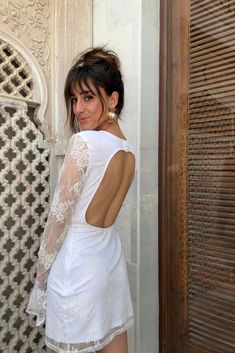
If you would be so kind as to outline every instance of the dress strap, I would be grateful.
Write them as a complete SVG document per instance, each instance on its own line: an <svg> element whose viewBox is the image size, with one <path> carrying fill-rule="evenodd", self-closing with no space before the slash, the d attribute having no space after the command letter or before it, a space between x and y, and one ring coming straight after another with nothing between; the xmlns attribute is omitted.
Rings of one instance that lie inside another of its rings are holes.
<svg viewBox="0 0 235 353"><path fill-rule="evenodd" d="M135 151L133 145L128 142L127 140L123 140L122 145L124 151L126 152L130 152L134 154L135 154Z"/></svg>

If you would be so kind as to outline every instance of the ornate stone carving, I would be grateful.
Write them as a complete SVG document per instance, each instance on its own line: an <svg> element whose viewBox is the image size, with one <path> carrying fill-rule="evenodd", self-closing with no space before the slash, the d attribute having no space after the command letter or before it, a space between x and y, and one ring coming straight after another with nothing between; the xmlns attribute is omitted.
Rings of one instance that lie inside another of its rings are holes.
<svg viewBox="0 0 235 353"><path fill-rule="evenodd" d="M0 295L1 319L0 338L1 342L1 352L22 353L30 352L45 353L44 347L43 327L36 328L33 318L25 313L25 309L33 283L36 270L36 258L40 239L48 212L49 186L48 182L49 176L49 150L40 148L39 143L44 138L27 113L27 104L14 98L1 98L0 107L0 190L1 197L0 212L1 217L0 238L1 254L0 258L1 278Z"/></svg>
<svg viewBox="0 0 235 353"><path fill-rule="evenodd" d="M34 79L30 68L28 64L22 56L18 52L15 48L4 41L5 40L0 39L0 93L7 95L14 96L24 99L35 101L36 97L34 95L35 91L34 86Z"/></svg>
<svg viewBox="0 0 235 353"><path fill-rule="evenodd" d="M43 0L15 0L13 1L0 1L0 16L3 23L7 24L12 32L19 38L26 35L29 48L36 58L41 66L44 72L48 72L49 65L48 64L49 56L50 52L49 47L49 1Z"/></svg>
<svg viewBox="0 0 235 353"><path fill-rule="evenodd" d="M29 107L30 105L31 113L34 111L33 116L34 121L39 127L42 132L47 136L48 128L48 124L44 117L46 106L47 108L47 89L44 80L44 76L37 62L27 57L27 51L24 52L25 56L21 55L19 51L22 48L17 49L14 45L9 43L8 40L11 41L10 37L6 42L4 39L0 38L0 93L4 96L11 96L26 102Z"/></svg>

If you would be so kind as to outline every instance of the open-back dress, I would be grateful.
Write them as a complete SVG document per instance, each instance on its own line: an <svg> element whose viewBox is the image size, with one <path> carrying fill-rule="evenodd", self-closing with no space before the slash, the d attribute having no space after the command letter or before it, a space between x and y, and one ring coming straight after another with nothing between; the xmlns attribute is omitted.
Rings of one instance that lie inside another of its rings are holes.
<svg viewBox="0 0 235 353"><path fill-rule="evenodd" d="M64 162L60 172L58 183L56 188L38 256L37 276L26 311L37 315L37 325L42 324L46 318L46 345L57 352L64 353L82 353L95 352L105 346L118 334L123 332L134 323L133 309L125 260L119 236L114 224L106 228L103 228L88 224L86 220L86 212L101 183L111 161L117 152L134 153L132 146L129 142L104 131L84 131L71 136Z"/></svg>

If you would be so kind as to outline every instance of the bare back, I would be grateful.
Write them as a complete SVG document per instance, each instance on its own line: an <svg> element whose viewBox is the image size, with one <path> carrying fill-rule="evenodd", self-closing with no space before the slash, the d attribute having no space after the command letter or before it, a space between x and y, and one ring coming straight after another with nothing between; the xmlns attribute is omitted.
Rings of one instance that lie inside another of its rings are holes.
<svg viewBox="0 0 235 353"><path fill-rule="evenodd" d="M134 177L135 165L135 158L132 152L118 151L112 158L107 167L104 176L87 209L85 218L87 223L94 226L105 228L110 227L115 221Z"/></svg>

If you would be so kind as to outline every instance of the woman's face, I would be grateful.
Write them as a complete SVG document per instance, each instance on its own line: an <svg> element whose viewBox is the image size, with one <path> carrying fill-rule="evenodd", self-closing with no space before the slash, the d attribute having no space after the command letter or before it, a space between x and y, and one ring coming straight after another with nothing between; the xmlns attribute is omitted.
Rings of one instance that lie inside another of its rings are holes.
<svg viewBox="0 0 235 353"><path fill-rule="evenodd" d="M111 96L108 96L103 88L99 88L103 99L103 104L95 88L92 84L89 83L91 90L86 86L81 87L75 86L72 91L72 95L71 100L73 112L76 120L78 119L81 130L98 130L101 124L108 119L107 115L109 109L114 109L117 103L118 96L118 92L113 92Z"/></svg>

